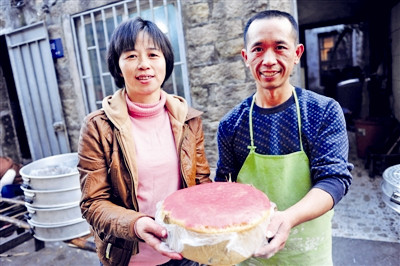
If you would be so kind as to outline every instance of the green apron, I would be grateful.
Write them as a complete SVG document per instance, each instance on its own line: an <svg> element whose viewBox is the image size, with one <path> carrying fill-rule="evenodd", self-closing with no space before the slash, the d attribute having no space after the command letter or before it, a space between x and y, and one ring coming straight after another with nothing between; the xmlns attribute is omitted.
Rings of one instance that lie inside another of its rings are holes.
<svg viewBox="0 0 400 266"><path fill-rule="evenodd" d="M249 147L250 151L237 177L237 182L241 183L250 184L261 190L267 195L269 199L277 205L279 211L282 211L295 204L306 195L311 188L311 182L309 162L307 155L303 150L301 135L301 121L299 104L295 90L293 90L296 105L300 145L300 151L285 155L268 155L256 154L255 149L253 136L252 113L255 100L255 94L251 105L249 116L249 125L251 144ZM267 259L257 258L253 257L243 262L241 265L319 265L332 265L331 246L331 221L333 214L332 210L313 220L301 224L293 228L286 243L285 247L271 258Z"/></svg>

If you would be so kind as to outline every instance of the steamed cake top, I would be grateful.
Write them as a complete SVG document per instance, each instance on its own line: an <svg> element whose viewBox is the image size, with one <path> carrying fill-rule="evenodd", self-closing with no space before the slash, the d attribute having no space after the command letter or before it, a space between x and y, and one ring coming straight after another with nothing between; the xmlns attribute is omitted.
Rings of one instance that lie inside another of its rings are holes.
<svg viewBox="0 0 400 266"><path fill-rule="evenodd" d="M163 203L163 215L165 223L170 223L177 224L186 228L186 229L202 233L213 233L245 230L253 227L266 219L269 215L271 204L267 196L261 191L249 185L245 184L226 182L213 182L199 185L179 190L175 192L166 198Z"/></svg>

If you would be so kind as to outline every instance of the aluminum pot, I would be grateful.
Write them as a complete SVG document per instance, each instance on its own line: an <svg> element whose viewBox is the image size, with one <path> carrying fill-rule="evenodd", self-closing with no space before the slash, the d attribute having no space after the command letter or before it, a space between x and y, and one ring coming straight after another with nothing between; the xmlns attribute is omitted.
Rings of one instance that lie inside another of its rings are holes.
<svg viewBox="0 0 400 266"><path fill-rule="evenodd" d="M383 180L381 184L381 189L382 187L383 194L382 198L386 205L394 210L399 213L400 213L400 164L389 167L383 173Z"/></svg>
<svg viewBox="0 0 400 266"><path fill-rule="evenodd" d="M28 213L28 219L35 223L51 225L75 221L82 219L81 211L79 205L79 201L70 205L61 207L51 208L38 208L31 206L26 206Z"/></svg>
<svg viewBox="0 0 400 266"><path fill-rule="evenodd" d="M64 223L55 224L53 225L43 224L37 223L31 220L28 220L28 224L29 223L33 232L33 235L36 239L44 241L62 241L69 240L87 235L90 233L90 227L86 220L82 219Z"/></svg>
<svg viewBox="0 0 400 266"><path fill-rule="evenodd" d="M24 187L35 190L43 190L66 189L76 187L80 185L79 173L77 169L78 157L77 153L68 153L48 157L35 161L21 168L20 173L22 177Z"/></svg>
<svg viewBox="0 0 400 266"><path fill-rule="evenodd" d="M24 192L25 200L25 204L27 207L46 208L53 208L67 206L80 201L81 193L80 186L68 189L48 190L33 190L21 187Z"/></svg>

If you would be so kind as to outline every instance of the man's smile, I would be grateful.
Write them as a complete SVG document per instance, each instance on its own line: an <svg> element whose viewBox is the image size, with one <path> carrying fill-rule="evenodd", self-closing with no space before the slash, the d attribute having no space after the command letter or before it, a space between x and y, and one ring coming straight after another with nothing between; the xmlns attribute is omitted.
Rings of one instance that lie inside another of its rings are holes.
<svg viewBox="0 0 400 266"><path fill-rule="evenodd" d="M261 76L267 77L268 78L273 77L281 72L279 71L276 70L272 71L261 71L259 72Z"/></svg>

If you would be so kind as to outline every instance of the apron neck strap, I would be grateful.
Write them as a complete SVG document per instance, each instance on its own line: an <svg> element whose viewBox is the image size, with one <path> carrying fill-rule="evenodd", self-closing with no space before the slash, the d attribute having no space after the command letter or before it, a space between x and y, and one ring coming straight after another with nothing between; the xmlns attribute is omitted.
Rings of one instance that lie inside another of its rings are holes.
<svg viewBox="0 0 400 266"><path fill-rule="evenodd" d="M255 95L257 94L254 94L252 98L252 100L249 113L249 126L250 136L250 140L251 142L249 147L248 145L248 149L250 149L250 151L255 151L256 147L255 145L254 147L253 129L252 120L252 113L255 101ZM293 87L293 93L295 101L296 106L297 120L299 134L300 146L301 151L303 151L303 148L301 134L301 120L300 109L299 105L296 90L295 92L295 87Z"/></svg>
<svg viewBox="0 0 400 266"><path fill-rule="evenodd" d="M295 87L293 87L293 93L295 100L296 107L297 119L299 135L300 147L301 151L303 151L302 139L301 122L301 117L299 104Z"/></svg>
<svg viewBox="0 0 400 266"><path fill-rule="evenodd" d="M255 151L256 147L257 146L254 146L253 130L252 119L252 113L255 101L255 95L254 93L252 100L249 113L249 126L250 136L250 140L251 142L249 147L248 145L248 149L250 149L250 152Z"/></svg>

